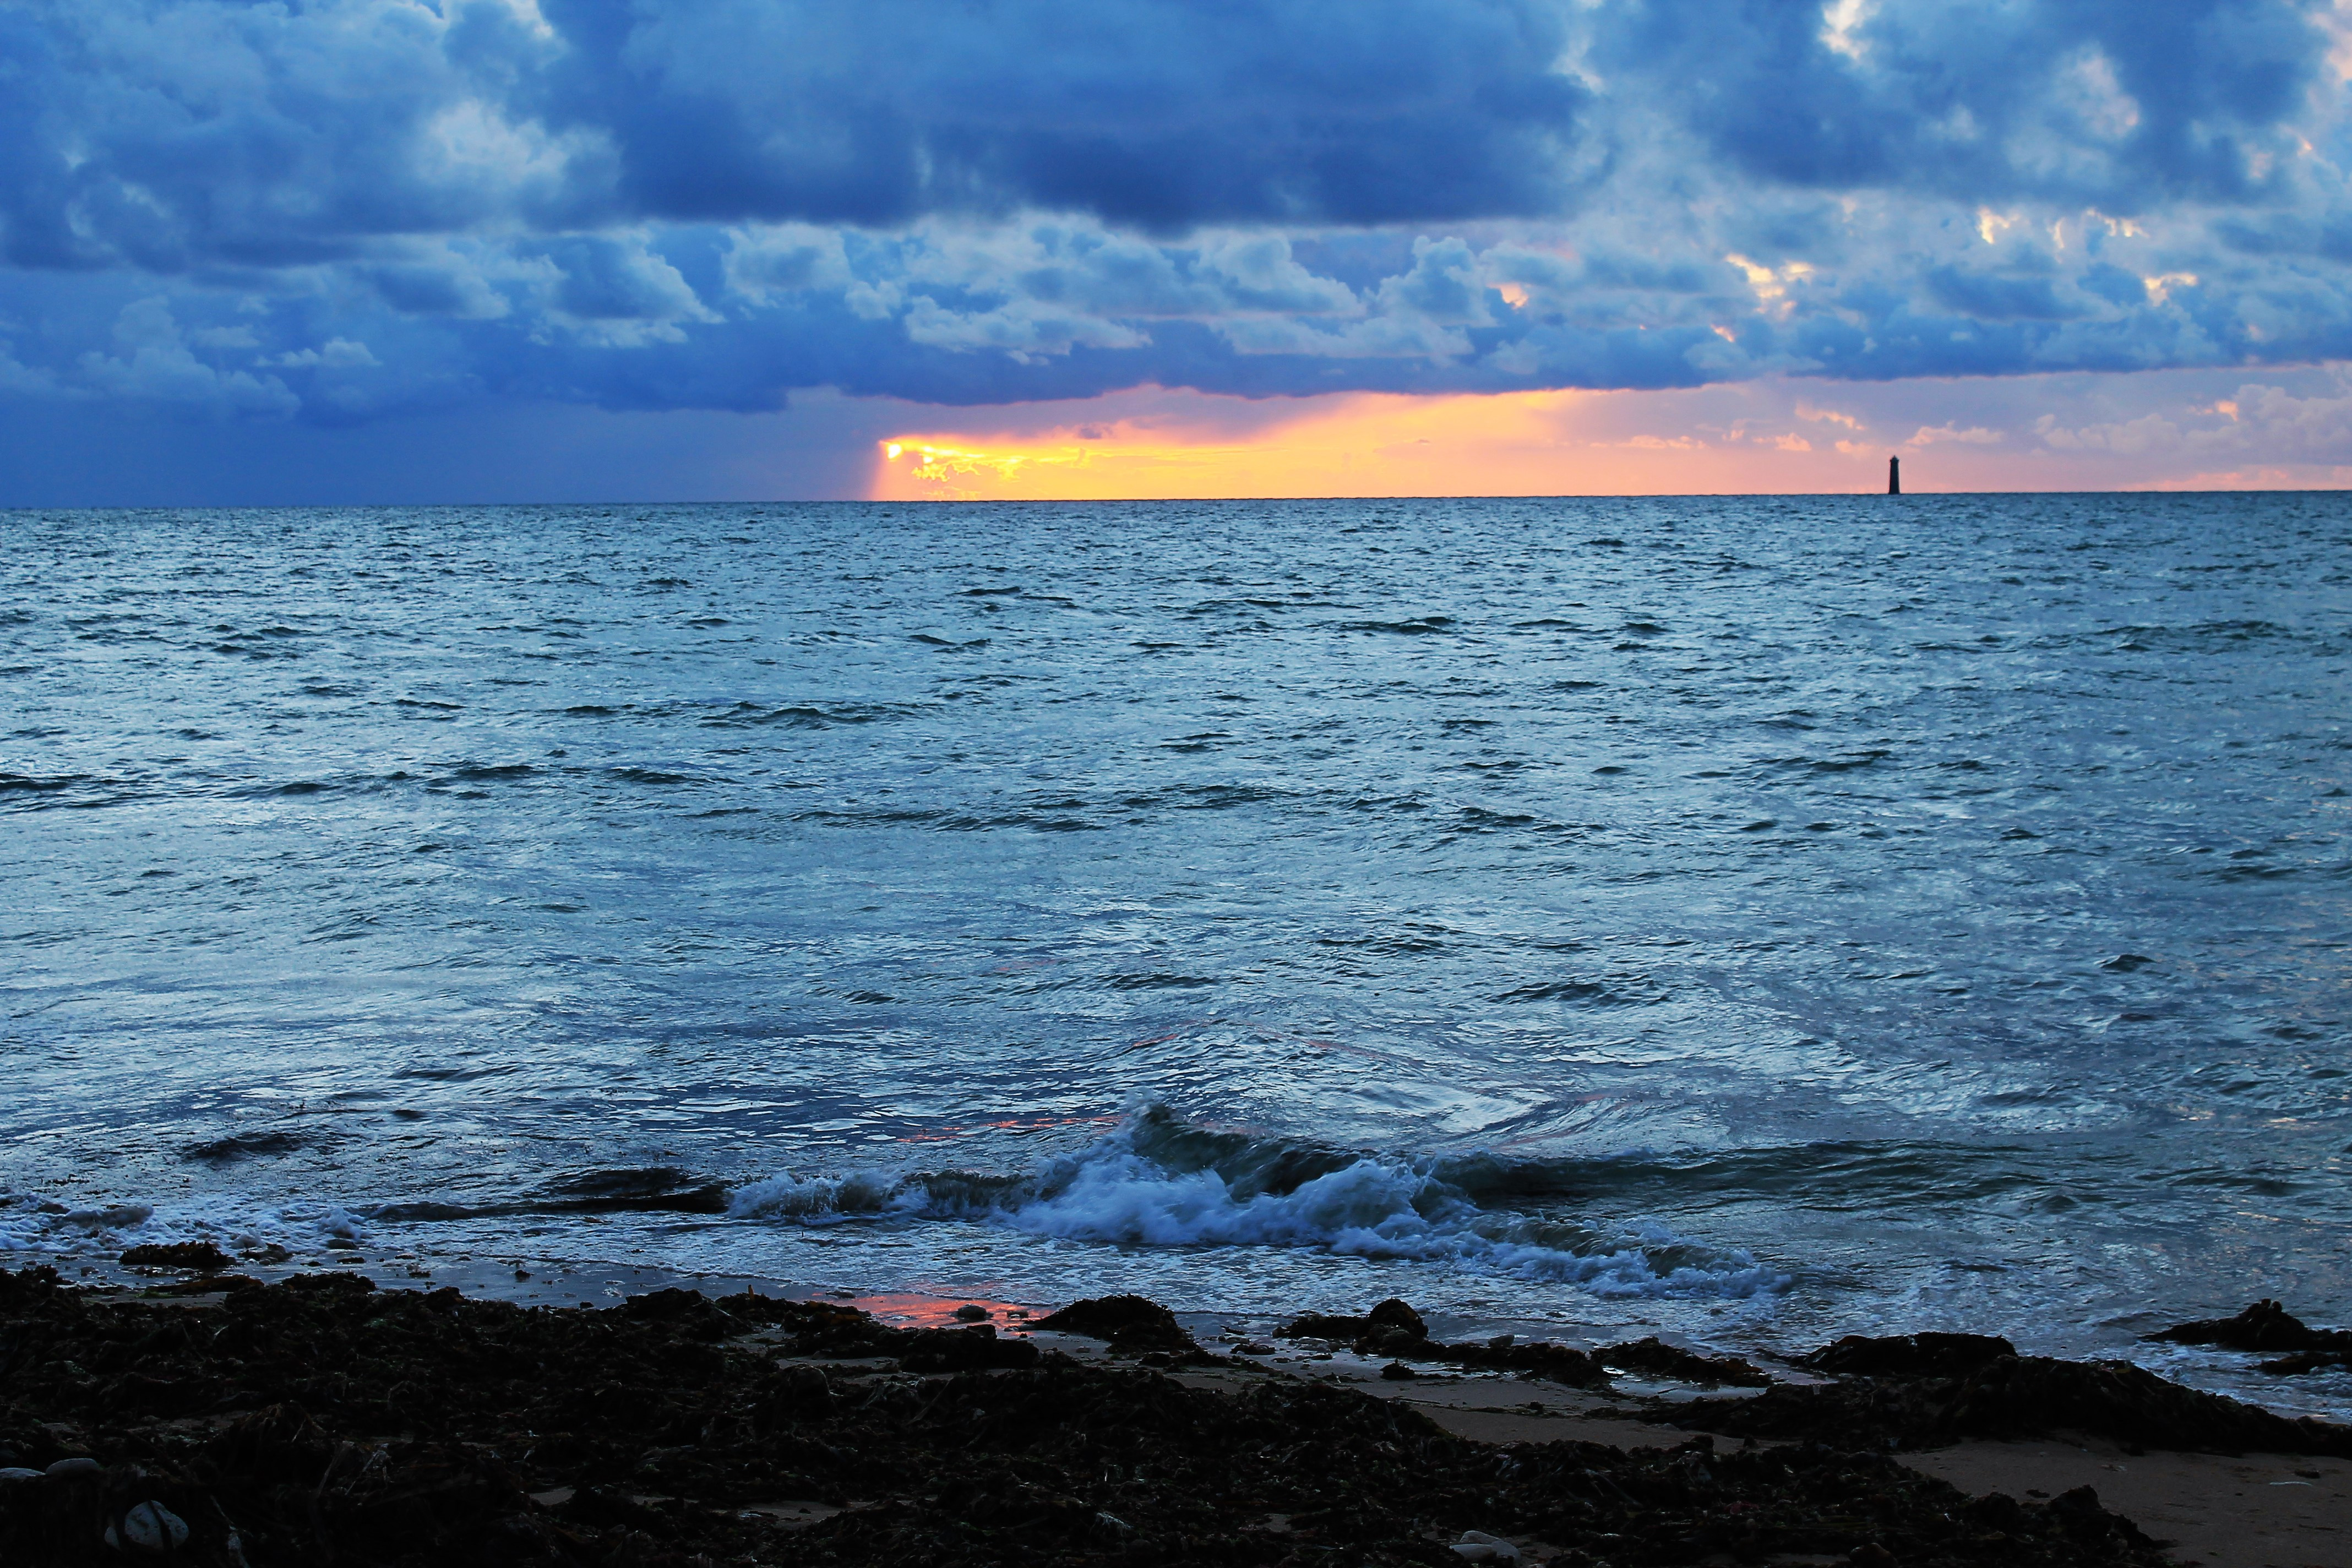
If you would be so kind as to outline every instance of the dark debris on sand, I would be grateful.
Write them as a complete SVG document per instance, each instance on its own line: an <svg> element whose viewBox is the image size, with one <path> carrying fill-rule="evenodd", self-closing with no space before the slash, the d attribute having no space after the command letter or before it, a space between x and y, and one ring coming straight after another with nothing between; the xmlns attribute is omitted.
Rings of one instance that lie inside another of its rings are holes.
<svg viewBox="0 0 2352 1568"><path fill-rule="evenodd" d="M1115 1352L1137 1355L1154 1366L1222 1364L1222 1361L1202 1350L1165 1306L1139 1296L1121 1295L1081 1300L1034 1321L1033 1327L1104 1340Z"/></svg>
<svg viewBox="0 0 2352 1568"><path fill-rule="evenodd" d="M2081 1363L2018 1354L2009 1341L1989 1336L1926 1333L1877 1339L1852 1336L1804 1358L1804 1364L1839 1378L1830 1384L1774 1386L1751 1399L1692 1401L1665 1418L1689 1428L1751 1437L1831 1439L1895 1449L1929 1448L1971 1438L2016 1438L2064 1430L2097 1435L2132 1448L2234 1454L2251 1451L2352 1457L2352 1429L2311 1418L2291 1418L2171 1382L2120 1360Z"/></svg>
<svg viewBox="0 0 2352 1568"><path fill-rule="evenodd" d="M2231 1319L2203 1321L2181 1324L2145 1336L2147 1341L2211 1346L2252 1352L2293 1352L2258 1364L2261 1371L2291 1375L2352 1365L2352 1331L2312 1329L2289 1313L2278 1301L2265 1299L2252 1304Z"/></svg>
<svg viewBox="0 0 2352 1568"><path fill-rule="evenodd" d="M779 1563L1003 1568L1203 1564L1266 1568L1462 1563L1446 1545L1469 1529L1547 1543L1562 1564L1649 1568L1793 1553L1927 1568L2158 1563L2155 1549L2084 1491L2040 1504L1979 1500L1843 1441L1717 1452L1709 1439L1635 1453L1576 1442L1492 1447L1452 1437L1411 1407L1310 1381L1274 1376L1209 1389L1129 1360L1087 1364L988 1329L898 1330L841 1305L661 1290L611 1310L528 1309L457 1294L381 1291L348 1274L165 1298L79 1290L34 1270L0 1276L0 1562L68 1565L154 1559L220 1568L320 1563L366 1565ZM1139 1324L1172 1356L1154 1314L1097 1303L1096 1325L1116 1344Z"/></svg>
<svg viewBox="0 0 2352 1568"><path fill-rule="evenodd" d="M1359 1353L1438 1362L1476 1369L1499 1370L1586 1389L1607 1387L1612 1371L1647 1373L1698 1385L1767 1386L1773 1380L1752 1363L1738 1358L1707 1356L1664 1343L1654 1337L1589 1352L1549 1342L1521 1342L1507 1334L1482 1342L1442 1342L1429 1339L1424 1320L1408 1303L1393 1299L1379 1303L1362 1317L1304 1314L1278 1331L1278 1337L1346 1343Z"/></svg>

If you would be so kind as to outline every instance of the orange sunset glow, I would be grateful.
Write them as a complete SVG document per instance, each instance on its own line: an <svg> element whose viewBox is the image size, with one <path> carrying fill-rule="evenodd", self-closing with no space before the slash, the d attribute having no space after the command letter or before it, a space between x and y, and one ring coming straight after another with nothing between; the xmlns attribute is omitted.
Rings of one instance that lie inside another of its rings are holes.
<svg viewBox="0 0 2352 1568"><path fill-rule="evenodd" d="M1633 426L1682 394L1544 391L1431 396L1366 393L1262 401L1199 394L1159 394L1149 409L1061 405L1019 424L1020 407L972 411L971 422L895 435L881 443L870 499L1013 500L1689 493L1868 490L1883 483L1887 446L1862 438L1857 421L1834 414L1711 425L1661 420L1662 435ZM1069 417L1074 409L1105 417Z"/></svg>

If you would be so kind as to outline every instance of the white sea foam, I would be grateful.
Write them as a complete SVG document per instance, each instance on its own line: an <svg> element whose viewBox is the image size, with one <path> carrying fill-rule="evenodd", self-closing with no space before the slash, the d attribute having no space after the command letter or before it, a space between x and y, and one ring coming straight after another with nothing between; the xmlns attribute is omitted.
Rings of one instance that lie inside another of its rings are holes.
<svg viewBox="0 0 2352 1568"><path fill-rule="evenodd" d="M1601 1227L1482 1208L1459 1188L1404 1160L1370 1155L1311 1157L1294 1146L1202 1136L1154 1110L1031 1178L871 1169L828 1176L782 1175L737 1189L730 1209L735 1216L824 1226L856 1218L975 1221L1059 1239L1148 1247L1255 1247L1310 1249L1571 1284L1602 1296L1752 1296L1783 1289L1790 1278L1741 1251L1697 1247L1648 1223Z"/></svg>
<svg viewBox="0 0 2352 1568"><path fill-rule="evenodd" d="M34 1195L0 1194L0 1252L79 1253L118 1251L142 1245L209 1241L230 1253L256 1251L273 1245L297 1252L315 1250L333 1241L362 1240L364 1228L359 1218L337 1204L299 1204L248 1208L224 1198L205 1198L159 1206L138 1202L77 1208Z"/></svg>

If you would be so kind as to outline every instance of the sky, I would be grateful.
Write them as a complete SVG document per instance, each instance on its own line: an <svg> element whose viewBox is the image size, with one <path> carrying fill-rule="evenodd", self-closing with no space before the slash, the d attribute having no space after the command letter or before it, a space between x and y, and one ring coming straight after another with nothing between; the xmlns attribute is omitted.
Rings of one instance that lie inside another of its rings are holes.
<svg viewBox="0 0 2352 1568"><path fill-rule="evenodd" d="M1872 490L1899 454L1909 490L2340 487L2352 479L2352 0L0 0L0 506Z"/></svg>

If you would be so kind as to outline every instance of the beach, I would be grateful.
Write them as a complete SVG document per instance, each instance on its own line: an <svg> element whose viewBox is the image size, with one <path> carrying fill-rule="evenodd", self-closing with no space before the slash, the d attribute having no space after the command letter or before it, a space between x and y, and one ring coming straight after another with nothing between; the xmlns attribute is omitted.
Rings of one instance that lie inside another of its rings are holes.
<svg viewBox="0 0 2352 1568"><path fill-rule="evenodd" d="M1265 1341L1121 1295L1047 1312L940 1300L894 1324L838 1299L659 1288L601 1307L527 1308L443 1288L383 1290L354 1274L299 1274L275 1282L152 1266L141 1286L67 1286L50 1270L1 1274L0 1548L26 1562L461 1563L1554 1563L1576 1568L1676 1563L2178 1564L2181 1568L2318 1568L2339 1563L2352 1513L2352 1429L2282 1419L2165 1384L2159 1399L2200 1401L2201 1429L2167 1427L2160 1406L2118 1399L1990 1410L1969 1390L2025 1370L2053 1386L2090 1386L2100 1368L1991 1353L1962 1385L1886 1370L1954 1352L1938 1339L1847 1341L1812 1367L1754 1365L1650 1341L1608 1347L1446 1341L1395 1300L1356 1319L1303 1317ZM1940 1410L1926 1429L1884 1441L1841 1421L1761 1437L1735 1430L1793 1393ZM2301 1452L2225 1451L2232 1420L2268 1422ZM1822 1374L1837 1355L1874 1357L1875 1376Z"/></svg>

